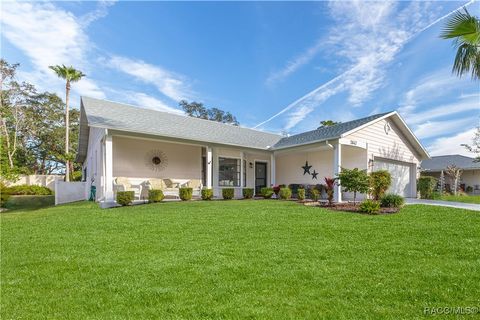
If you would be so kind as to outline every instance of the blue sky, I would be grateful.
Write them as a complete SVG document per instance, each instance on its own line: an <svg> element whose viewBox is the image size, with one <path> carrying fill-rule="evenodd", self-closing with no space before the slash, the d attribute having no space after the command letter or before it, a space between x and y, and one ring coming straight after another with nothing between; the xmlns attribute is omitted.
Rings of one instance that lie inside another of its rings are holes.
<svg viewBox="0 0 480 320"><path fill-rule="evenodd" d="M2 57L11 62L21 62L19 77L29 81L41 89L57 92L63 96L64 84L53 75L47 66L54 64L74 65L89 76L73 86L73 101L78 107L80 95L102 98L170 112L179 112L178 101L182 99L193 100L232 112L244 126L276 132L296 133L316 128L322 119L343 121L397 109L432 155L455 153L469 154L459 145L471 141L475 127L479 125L480 109L479 83L467 77L460 79L450 73L455 52L450 41L438 38L446 15L467 3L471 14L480 15L480 4L465 1L431 2L248 2L72 2L3 2L1 10Z"/></svg>

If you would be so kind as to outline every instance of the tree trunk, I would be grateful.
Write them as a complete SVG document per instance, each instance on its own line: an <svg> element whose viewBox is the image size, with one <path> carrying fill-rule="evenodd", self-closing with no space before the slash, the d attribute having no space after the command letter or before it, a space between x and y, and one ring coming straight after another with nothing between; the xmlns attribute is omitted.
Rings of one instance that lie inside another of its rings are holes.
<svg viewBox="0 0 480 320"><path fill-rule="evenodd" d="M67 80L66 85L66 103L65 124L66 128L65 139L65 154L67 158L65 168L66 166L65 175L65 181L70 181L70 162L68 158L69 156L69 98L70 84L69 80Z"/></svg>

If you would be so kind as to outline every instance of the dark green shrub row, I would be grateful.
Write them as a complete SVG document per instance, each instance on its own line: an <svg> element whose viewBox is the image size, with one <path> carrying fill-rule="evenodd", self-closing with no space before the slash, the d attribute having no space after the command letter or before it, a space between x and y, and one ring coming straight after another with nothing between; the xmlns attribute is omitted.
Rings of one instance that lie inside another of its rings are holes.
<svg viewBox="0 0 480 320"><path fill-rule="evenodd" d="M5 189L5 193L7 193L11 195L53 195L54 193L53 191L46 187L34 185L18 185L16 186L6 187L4 190L2 187L2 193L3 193Z"/></svg>
<svg viewBox="0 0 480 320"><path fill-rule="evenodd" d="M193 192L193 188L185 187L179 189L179 196L181 200L186 201L191 200L192 198Z"/></svg>
<svg viewBox="0 0 480 320"><path fill-rule="evenodd" d="M359 207L359 211L364 213L371 214L378 214L378 213L380 210L380 204L376 201L369 199L367 199L362 202Z"/></svg>
<svg viewBox="0 0 480 320"><path fill-rule="evenodd" d="M202 200L211 200L213 197L213 189L205 188L201 190L201 196Z"/></svg>
<svg viewBox="0 0 480 320"><path fill-rule="evenodd" d="M243 188L242 192L243 196L245 199L249 199L253 198L254 193L254 189L252 188Z"/></svg>
<svg viewBox="0 0 480 320"><path fill-rule="evenodd" d="M118 205L125 206L129 205L133 202L134 198L134 191L118 191L117 194L116 200Z"/></svg>
<svg viewBox="0 0 480 320"><path fill-rule="evenodd" d="M162 190L158 189L150 189L148 193L148 197L149 203L161 202L164 198L164 195Z"/></svg>
<svg viewBox="0 0 480 320"><path fill-rule="evenodd" d="M292 194L292 190L289 188L283 187L285 188L281 188L279 192L280 199L285 200L287 200L291 198Z"/></svg>
<svg viewBox="0 0 480 320"><path fill-rule="evenodd" d="M223 188L222 191L222 196L224 200L230 200L234 198L234 189L232 188Z"/></svg>
<svg viewBox="0 0 480 320"><path fill-rule="evenodd" d="M260 193L265 199L269 199L273 196L274 192L273 188L269 187L263 187L262 189L261 187Z"/></svg>
<svg viewBox="0 0 480 320"><path fill-rule="evenodd" d="M433 177L429 176L420 176L418 180L417 185L417 189L420 193L420 197L423 199L432 199L433 197L433 193L437 184L437 180Z"/></svg>
<svg viewBox="0 0 480 320"><path fill-rule="evenodd" d="M381 198L380 203L381 207L398 208L402 207L404 203L404 199L402 196L394 194L386 194Z"/></svg>

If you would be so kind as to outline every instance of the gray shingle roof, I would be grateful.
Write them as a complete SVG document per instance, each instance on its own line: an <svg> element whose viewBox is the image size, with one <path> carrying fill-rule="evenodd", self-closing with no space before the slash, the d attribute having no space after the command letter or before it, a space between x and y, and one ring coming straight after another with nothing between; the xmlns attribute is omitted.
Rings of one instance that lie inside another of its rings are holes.
<svg viewBox="0 0 480 320"><path fill-rule="evenodd" d="M331 139L339 138L343 134L347 132L372 121L390 113L391 112L386 113L378 114L355 120L331 126L325 127L321 127L317 129L298 134L283 138L273 146L276 149L290 147L298 145L306 144L310 143L323 141Z"/></svg>
<svg viewBox="0 0 480 320"><path fill-rule="evenodd" d="M421 162L421 167L423 171L439 171L443 170L448 166L452 164L456 165L459 168L464 169L480 169L480 162L474 162L474 158L472 158L460 155L446 155L442 156L435 156Z"/></svg>
<svg viewBox="0 0 480 320"><path fill-rule="evenodd" d="M105 128L124 131L142 133L189 140L229 145L242 146L257 149L266 149L272 146L282 138L281 135L210 121L187 116L147 109L132 106L114 102L85 97L81 97L82 103L87 119L89 126Z"/></svg>

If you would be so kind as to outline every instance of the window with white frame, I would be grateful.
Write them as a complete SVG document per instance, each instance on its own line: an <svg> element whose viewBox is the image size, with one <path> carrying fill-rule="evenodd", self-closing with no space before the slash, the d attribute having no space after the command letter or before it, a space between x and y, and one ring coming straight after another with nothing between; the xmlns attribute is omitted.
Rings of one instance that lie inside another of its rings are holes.
<svg viewBox="0 0 480 320"><path fill-rule="evenodd" d="M241 164L240 159L219 157L219 166L218 170L219 176L219 186L223 186L238 187L240 186L240 180Z"/></svg>

